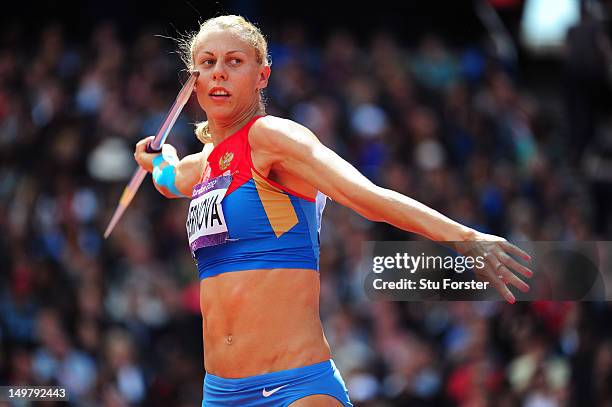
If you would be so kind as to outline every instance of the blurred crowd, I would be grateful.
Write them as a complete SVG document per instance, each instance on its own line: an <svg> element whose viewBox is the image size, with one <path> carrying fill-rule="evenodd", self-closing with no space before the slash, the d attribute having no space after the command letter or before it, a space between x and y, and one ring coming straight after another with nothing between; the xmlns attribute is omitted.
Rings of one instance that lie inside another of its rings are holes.
<svg viewBox="0 0 612 407"><path fill-rule="evenodd" d="M136 140L156 132L185 77L173 40L158 36L156 27L143 29L135 38L123 39L112 22L92 26L91 36L76 42L67 38L60 24L43 27L32 45L17 27L2 30L0 53L0 385L58 385L67 388L74 406L194 406L200 403L204 370L196 268L189 254L184 223L188 200L167 200L156 192L148 178L111 237L103 241L102 233L135 166L132 155ZM567 81L559 80L552 93L539 94L523 82L521 65L498 59L486 42L449 47L441 37L429 33L411 47L387 32L375 32L363 42L347 31L332 32L321 45L309 41L306 28L292 24L271 36L272 78L266 93L267 113L290 118L310 128L325 143L379 185L404 193L473 228L515 240L606 240L612 233L609 211L612 181L609 159L612 124L597 115L606 105L589 99L593 136L576 154L576 114ZM373 302L364 297L360 265L363 240L411 240L419 237L386 225L368 221L329 200L321 229L321 315L334 358L357 406L506 406L547 407L567 405L612 406L612 308L608 303L536 302L509 305L498 302ZM192 99L175 126L169 141L184 156L202 149L192 127L205 116Z"/></svg>

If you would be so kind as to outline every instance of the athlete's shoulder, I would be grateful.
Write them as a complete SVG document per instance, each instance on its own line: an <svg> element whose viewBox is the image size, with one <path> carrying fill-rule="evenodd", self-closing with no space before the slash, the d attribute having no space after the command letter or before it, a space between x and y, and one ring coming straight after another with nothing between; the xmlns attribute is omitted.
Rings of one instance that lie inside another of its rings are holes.
<svg viewBox="0 0 612 407"><path fill-rule="evenodd" d="M268 115L258 119L253 125L249 135L249 140L253 149L261 149L269 151L274 151L283 150L287 144L307 144L312 141L316 140L316 136L306 127L292 120L274 116Z"/></svg>
<svg viewBox="0 0 612 407"><path fill-rule="evenodd" d="M255 121L251 129L251 133L256 134L254 135L259 136L271 133L286 133L294 126L298 124L291 120L280 117L269 115L265 116L261 117Z"/></svg>

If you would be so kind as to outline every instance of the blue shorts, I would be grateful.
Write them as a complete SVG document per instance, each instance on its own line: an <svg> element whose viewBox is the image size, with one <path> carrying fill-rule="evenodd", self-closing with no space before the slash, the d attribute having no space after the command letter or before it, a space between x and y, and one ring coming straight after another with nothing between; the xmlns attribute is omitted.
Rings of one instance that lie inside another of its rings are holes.
<svg viewBox="0 0 612 407"><path fill-rule="evenodd" d="M343 406L353 406L349 399L347 388L332 359L315 364L243 378L223 378L207 373L204 380L204 390L202 407L233 406L281 406L285 407L297 400L307 396L319 394L329 395L339 400Z"/></svg>

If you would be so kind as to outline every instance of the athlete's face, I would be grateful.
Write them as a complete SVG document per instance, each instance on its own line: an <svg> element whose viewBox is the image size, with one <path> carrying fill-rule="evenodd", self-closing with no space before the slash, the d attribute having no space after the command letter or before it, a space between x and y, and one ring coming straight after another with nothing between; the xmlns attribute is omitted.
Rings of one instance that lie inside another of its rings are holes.
<svg viewBox="0 0 612 407"><path fill-rule="evenodd" d="M200 72L195 89L200 106L204 109L209 120L213 119L230 120L234 117L239 117L246 111L250 110L259 103L259 90L266 87L270 71L270 67L260 65L257 61L255 49L237 35L229 31L215 30L201 35L194 50L194 59L195 69Z"/></svg>

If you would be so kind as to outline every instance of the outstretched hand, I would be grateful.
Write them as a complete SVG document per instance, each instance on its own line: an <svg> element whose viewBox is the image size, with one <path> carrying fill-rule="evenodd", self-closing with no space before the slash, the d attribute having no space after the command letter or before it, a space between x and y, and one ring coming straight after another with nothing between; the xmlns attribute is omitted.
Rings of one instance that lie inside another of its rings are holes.
<svg viewBox="0 0 612 407"><path fill-rule="evenodd" d="M531 256L516 246L510 243L505 239L498 236L477 232L476 238L473 240L455 243L457 252L466 256L468 255L474 258L481 256L484 260L484 267L480 268L475 267L474 272L479 280L490 282L495 289L501 294L504 299L510 303L514 303L516 299L508 287L509 283L523 292L527 292L530 286L523 281L517 276L520 274L525 277L530 278L533 274L532 270L518 262L512 255L527 261L531 261Z"/></svg>

